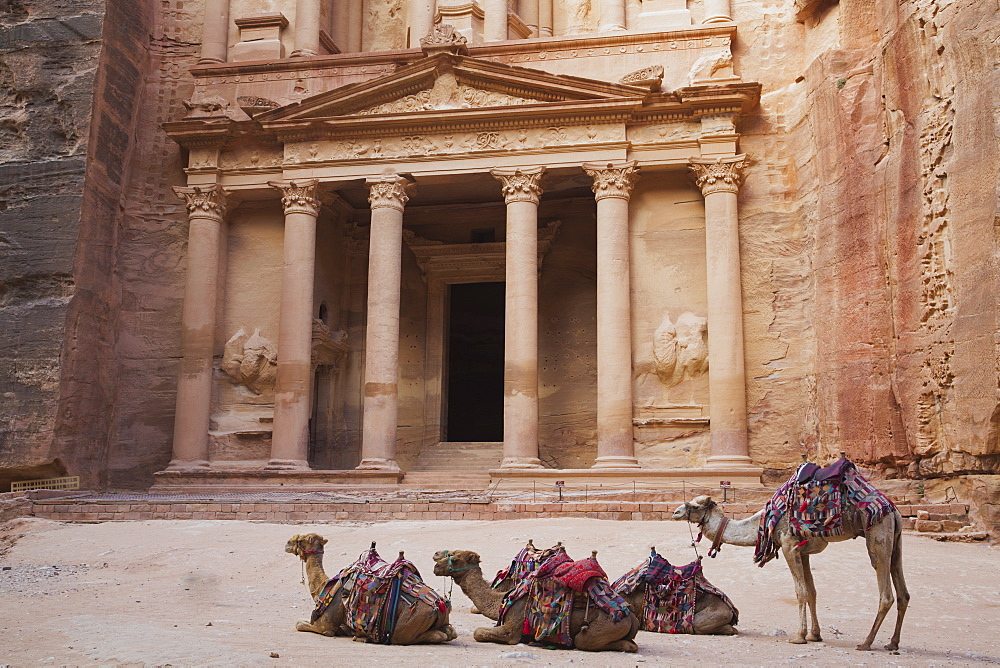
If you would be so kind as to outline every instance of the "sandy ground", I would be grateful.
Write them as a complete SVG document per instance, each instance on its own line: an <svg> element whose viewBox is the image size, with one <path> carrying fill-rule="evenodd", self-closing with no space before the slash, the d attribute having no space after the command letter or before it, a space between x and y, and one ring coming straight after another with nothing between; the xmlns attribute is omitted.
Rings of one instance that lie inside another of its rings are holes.
<svg viewBox="0 0 1000 668"><path fill-rule="evenodd" d="M18 520L4 527L8 535L24 534L0 559L0 664L31 666L97 664L193 665L460 666L547 665L626 666L715 664L880 665L943 665L1000 662L998 579L1000 551L985 545L946 544L919 537L905 536L904 559L911 598L899 655L880 649L890 635L895 612L890 613L878 638L878 651L863 653L852 649L868 630L876 608L875 578L861 540L835 545L813 560L825 642L794 646L785 642L798 623L792 582L783 562L775 561L760 569L752 564L752 549L726 546L717 559L705 559L707 577L730 595L741 611L738 637L664 635L639 632L639 654L597 653L475 643L471 631L492 622L469 612L470 601L455 587L452 621L460 638L445 645L398 647L372 645L294 631L294 624L312 610L297 558L282 551L291 534L314 531L328 537L325 568L330 573L349 563L375 539L383 557L391 558L401 548L439 592L446 583L433 575L431 555L438 549L473 549L482 555L487 574L504 566L529 537L542 547L564 540L570 555L579 560L598 548L599 560L613 580L645 557L649 544L677 565L693 558L687 524L672 522L617 522L569 518L552 520L355 523L293 525L230 521L152 521L77 525L39 520Z"/></svg>

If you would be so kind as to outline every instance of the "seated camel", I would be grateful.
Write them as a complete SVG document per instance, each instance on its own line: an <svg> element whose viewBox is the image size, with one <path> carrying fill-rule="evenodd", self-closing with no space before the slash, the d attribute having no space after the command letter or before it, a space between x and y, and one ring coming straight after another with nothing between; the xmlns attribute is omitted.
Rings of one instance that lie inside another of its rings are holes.
<svg viewBox="0 0 1000 668"><path fill-rule="evenodd" d="M703 574L700 559L684 567L674 567L651 546L651 556L617 580L612 586L629 604L640 620L642 630L675 633L737 635L738 611L725 594L709 583Z"/></svg>
<svg viewBox="0 0 1000 668"><path fill-rule="evenodd" d="M434 554L435 575L452 577L462 590L473 602L483 615L493 620L502 620L498 626L476 628L473 638L479 642L493 642L512 645L522 642L528 611L528 597L523 597L505 604L505 600L512 592L505 593L493 589L484 578L480 563L480 557L476 552L460 550L444 550ZM618 621L595 604L588 605L584 596L578 596L569 616L568 633L574 648L589 651L600 651L604 650L630 652L639 651L634 639L639 629L639 620L627 609ZM551 555L543 553L542 560Z"/></svg>
<svg viewBox="0 0 1000 668"><path fill-rule="evenodd" d="M363 568L358 568L359 563L353 564L331 580L323 569L323 556L326 539L315 533L291 536L285 547L285 551L300 557L305 566L309 590L317 607L309 621L301 620L296 625L296 630L331 636L352 636L386 644L401 645L448 642L458 636L449 622L449 610L443 598L421 582L415 568L403 559L402 554L391 570L404 580L404 586L395 609L395 615L386 638L377 638L365 633L352 606L356 603L351 596L365 585ZM358 562L368 558L370 563L389 567L378 559L373 547Z"/></svg>

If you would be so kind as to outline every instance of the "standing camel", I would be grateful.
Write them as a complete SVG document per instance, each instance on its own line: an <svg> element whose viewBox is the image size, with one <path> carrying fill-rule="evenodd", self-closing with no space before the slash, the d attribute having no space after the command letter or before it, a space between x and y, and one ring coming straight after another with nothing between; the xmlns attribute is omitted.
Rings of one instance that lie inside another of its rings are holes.
<svg viewBox="0 0 1000 668"><path fill-rule="evenodd" d="M390 641L394 645L407 645L421 643L442 643L455 639L458 635L450 624L448 611L435 608L419 598L411 602L404 602L397 608L395 622ZM285 551L299 557L304 562L309 591L315 603L319 604L321 595L329 580L323 568L323 552L327 540L317 534L312 533L303 535L296 534L286 542ZM348 614L344 604L343 588L338 588L333 598L319 616L311 621L299 621L296 625L296 631L319 633L328 636L355 636L349 625Z"/></svg>
<svg viewBox="0 0 1000 668"><path fill-rule="evenodd" d="M638 652L634 639L639 629L639 622L635 615L630 613L618 622L613 621L609 615L595 606L588 611L582 608L573 608L570 620L570 633L575 649L590 651L609 651ZM433 558L435 562L434 575L451 577L485 617L499 621L501 607L505 594L492 588L484 578L480 563L480 556L475 552L460 550L453 551L446 550L435 553ZM512 603L501 626L477 628L474 632L474 639L479 642L492 642L513 645L520 642L524 634L524 625L527 614L527 597Z"/></svg>
<svg viewBox="0 0 1000 668"><path fill-rule="evenodd" d="M893 587L897 598L897 618L892 638L885 648L889 650L898 649L902 623L910 597L905 584L902 567L901 515L894 509L865 531L859 512L847 507L844 512L842 534L833 536L804 538L793 534L789 528L787 514L779 521L772 534L773 539L779 546L794 580L799 612L799 631L789 642L802 645L809 641L822 641L816 610L816 593L809 560L811 555L821 553L828 544L864 536L870 559L876 573L879 591L879 606L872 629L866 639L857 646L857 650L870 650L880 626L893 603ZM685 520L697 525L703 534L717 545L755 546L757 542L758 530L766 508L743 520L728 520L719 507L709 496L703 495L679 506L672 515L672 520ZM807 606L812 627L807 631Z"/></svg>

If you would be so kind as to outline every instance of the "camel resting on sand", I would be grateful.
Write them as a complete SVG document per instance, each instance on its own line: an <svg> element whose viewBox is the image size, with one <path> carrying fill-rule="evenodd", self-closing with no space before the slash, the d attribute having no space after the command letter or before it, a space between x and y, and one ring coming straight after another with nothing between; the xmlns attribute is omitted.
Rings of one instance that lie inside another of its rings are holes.
<svg viewBox="0 0 1000 668"><path fill-rule="evenodd" d="M639 629L639 621L632 612L616 623L604 610L591 606L589 610L574 607L570 617L570 634L575 648L588 651L609 651L638 652L634 639ZM493 620L499 620L504 593L491 588L484 578L480 563L480 557L476 552L460 550L452 551L438 551L433 557L435 562L434 575L451 576L461 589L473 602L483 615ZM479 642L493 642L514 645L522 641L528 599L523 598L510 605L502 625L495 627L479 627L474 632L474 639Z"/></svg>
<svg viewBox="0 0 1000 668"><path fill-rule="evenodd" d="M841 535L803 538L790 532L787 514L780 520L774 529L773 538L778 544L794 580L800 620L798 633L788 641L795 644L804 644L808 641L822 642L816 610L816 592L810 568L810 556L821 552L831 543L864 536L871 563L876 572L879 594L879 607L870 633L856 649L869 651L882 622L893 603L893 587L897 597L897 616L894 632L885 649L898 650L902 623L910 597L904 581L902 566L901 515L894 509L865 531L858 514L845 506ZM677 507L671 520L685 520L697 525L705 536L715 543L748 546L756 545L759 527L764 515L763 509L747 519L723 522L725 517L721 509L709 496L702 495ZM807 617L807 609L812 622L810 628ZM716 540L721 531L721 539Z"/></svg>
<svg viewBox="0 0 1000 668"><path fill-rule="evenodd" d="M684 632L702 635L738 635L735 625L738 619L738 612L722 597L695 584L695 607L692 623L693 631L676 631L672 629L668 632ZM643 630L660 631L660 628L650 628L644 618L646 604L647 580L648 575L626 581L627 576L637 573L638 569L648 567L650 563L649 558L638 567L615 582L613 587L626 601L640 620ZM655 551L655 547L651 547L651 559L662 559ZM707 587L714 589L700 574L700 564L698 574ZM674 572L681 570L670 566L664 559L662 563L666 565Z"/></svg>
<svg viewBox="0 0 1000 668"><path fill-rule="evenodd" d="M439 610L419 598L410 603L402 599L397 609L395 623L390 640L392 645L407 645L421 643L442 643L455 639L457 634L449 622L448 610ZM305 564L308 587L314 602L319 603L320 595L330 579L323 569L323 551L327 540L315 533L291 536L284 550L299 557ZM352 629L348 626L347 613L344 602L344 588L339 588L332 601L318 619L311 621L301 620L296 625L296 630L330 636L354 636Z"/></svg>

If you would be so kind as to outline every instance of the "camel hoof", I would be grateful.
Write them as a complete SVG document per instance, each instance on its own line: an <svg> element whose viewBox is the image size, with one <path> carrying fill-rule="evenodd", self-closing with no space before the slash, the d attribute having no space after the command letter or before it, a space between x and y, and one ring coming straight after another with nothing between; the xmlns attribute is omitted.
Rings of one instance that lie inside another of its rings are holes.
<svg viewBox="0 0 1000 668"><path fill-rule="evenodd" d="M305 621L298 621L295 626L296 630L302 632L310 632L313 630L311 624Z"/></svg>
<svg viewBox="0 0 1000 668"><path fill-rule="evenodd" d="M794 644L806 644L807 642L805 638L801 637L796 637L788 640L789 643Z"/></svg>
<svg viewBox="0 0 1000 668"><path fill-rule="evenodd" d="M898 643L890 643L886 645L883 647L887 650L892 651L897 651L898 649Z"/></svg>
<svg viewBox="0 0 1000 668"><path fill-rule="evenodd" d="M864 644L864 643L856 646L856 650L861 651L871 651L871 647L870 644Z"/></svg>
<svg viewBox="0 0 1000 668"><path fill-rule="evenodd" d="M807 640L811 642L823 642L821 635L817 633L818 634L811 634L807 636Z"/></svg>

